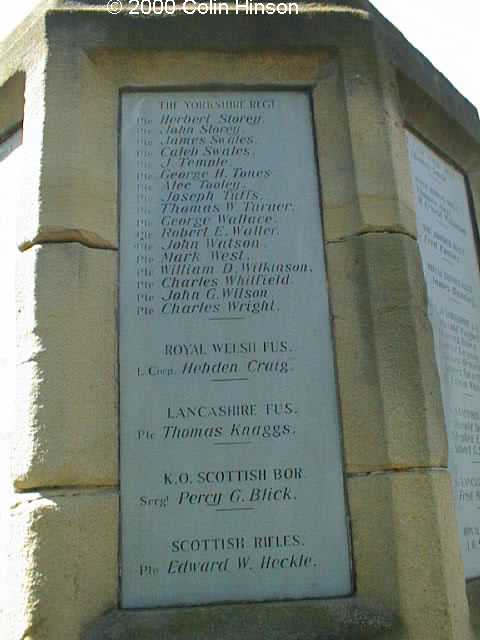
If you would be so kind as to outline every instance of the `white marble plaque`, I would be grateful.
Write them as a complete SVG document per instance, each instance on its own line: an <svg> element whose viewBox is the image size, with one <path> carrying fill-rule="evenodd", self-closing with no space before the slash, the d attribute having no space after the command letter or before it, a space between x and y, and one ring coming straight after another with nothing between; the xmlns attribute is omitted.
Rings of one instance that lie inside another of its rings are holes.
<svg viewBox="0 0 480 640"><path fill-rule="evenodd" d="M442 159L412 134L407 132L416 204L418 237L429 300L429 314L432 324L435 342L435 354L440 376L443 403L448 432L449 452L449 465L454 481L460 539L462 547L466 578L480 576L480 305L480 276L465 181L463 175Z"/></svg>
<svg viewBox="0 0 480 640"><path fill-rule="evenodd" d="M300 91L188 92L125 93L122 100L121 153L120 336L122 605L133 608L229 601L293 599L346 595L351 591L350 561L335 380L317 175L309 95Z"/></svg>

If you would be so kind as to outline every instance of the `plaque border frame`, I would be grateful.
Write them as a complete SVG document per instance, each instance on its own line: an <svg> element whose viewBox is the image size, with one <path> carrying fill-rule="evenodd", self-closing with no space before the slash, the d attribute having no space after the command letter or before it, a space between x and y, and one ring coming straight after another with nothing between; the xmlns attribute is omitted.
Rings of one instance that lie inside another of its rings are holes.
<svg viewBox="0 0 480 640"><path fill-rule="evenodd" d="M268 603L323 602L349 600L355 593L355 571L350 507L347 490L347 479L342 411L340 397L337 356L333 318L333 312L326 254L326 240L324 220L324 209L319 152L319 140L315 117L314 92L318 84L307 84L303 83L283 85L277 84L231 84L224 82L219 83L183 84L168 86L149 85L144 87L132 86L119 87L118 94L117 146L118 150L117 165L118 176L117 187L118 244L117 261L117 374L118 438L119 502L118 548L118 611L136 611L140 609L124 607L122 603L122 509L121 486L121 456L120 391L121 368L120 361L120 264L121 230L120 219L122 212L121 192L122 187L121 148L122 122L123 113L122 100L124 95L139 93L159 94L163 93L212 92L220 92L241 93L245 91L266 91L274 93L291 92L300 92L306 94L308 101L308 124L312 135L314 168L316 173L316 186L319 205L318 214L320 218L322 237L321 253L318 257L323 262L327 291L330 342L333 370L333 380L338 422L337 438L339 450L340 472L343 479L343 494L345 513L345 528L349 561L350 589L348 593L342 596L334 596L303 598L266 599L262 600L218 601L203 603L150 607L139 610L153 611L207 607L235 606L243 603L256 604Z"/></svg>

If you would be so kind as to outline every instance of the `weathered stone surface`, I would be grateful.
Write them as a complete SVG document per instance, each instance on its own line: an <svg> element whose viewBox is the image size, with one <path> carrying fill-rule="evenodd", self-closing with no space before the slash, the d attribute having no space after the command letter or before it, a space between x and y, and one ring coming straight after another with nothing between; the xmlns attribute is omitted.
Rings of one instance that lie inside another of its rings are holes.
<svg viewBox="0 0 480 640"><path fill-rule="evenodd" d="M17 426L15 456L13 467L15 486L20 489L67 485L113 485L117 483L116 344L116 266L117 256L115 252L88 249L75 243L37 246L19 255L17 273L18 314L17 319L18 352L17 379Z"/></svg>
<svg viewBox="0 0 480 640"><path fill-rule="evenodd" d="M381 604L397 613L403 626L402 639L465 640L471 639L463 569L460 552L449 473L445 470L434 471L382 473L353 477L347 480L351 511L354 558L358 592L364 597Z"/></svg>
<svg viewBox="0 0 480 640"><path fill-rule="evenodd" d="M318 151L321 176L325 234L327 241L371 231L403 231L414 236L416 228L407 152L399 97L392 77L393 71L387 63L375 60L371 51L346 50L341 59L330 65L330 74L320 78L313 93L315 121L318 139Z"/></svg>
<svg viewBox="0 0 480 640"><path fill-rule="evenodd" d="M356 599L344 599L335 601L306 601L271 603L263 603L142 611L112 611L90 627L83 636L82 640L193 640L256 640L260 638L274 638L278 640L368 640L381 637L387 631L391 633L395 626L394 616L386 610L374 608Z"/></svg>
<svg viewBox="0 0 480 640"><path fill-rule="evenodd" d="M42 149L43 131L43 124L45 117L44 83L46 60L46 52L42 47L38 52L38 58L35 63L29 66L26 74L24 104L22 99L23 123L23 150L25 167L28 167L22 187L22 206L16 219L17 246L21 244L23 238L31 235L37 227L43 205L39 198L42 162L44 153Z"/></svg>
<svg viewBox="0 0 480 640"><path fill-rule="evenodd" d="M369 47L353 47L342 51L342 66L353 161L355 168L355 180L358 203L358 223L359 231L384 230L399 230L414 235L416 231L414 210L403 201L396 179L393 141L389 125L389 118L385 110L385 92L382 74L376 56L376 51Z"/></svg>
<svg viewBox="0 0 480 640"><path fill-rule="evenodd" d="M20 124L23 118L24 102L25 74L19 71L9 79L4 85L0 87L0 139L3 139L5 135L15 126Z"/></svg>
<svg viewBox="0 0 480 640"><path fill-rule="evenodd" d="M40 60L36 69L30 69L27 74L27 97L25 111L26 131L32 131L32 138L28 139L29 151L35 167L35 184L29 188L34 194L31 204L25 207L25 214L19 225L18 242L21 247L48 238L48 230L60 231L71 241L76 239L74 235L69 236L69 232L90 234L99 248L114 248L117 242L116 205L117 170L115 129L117 113L112 92L112 104L107 111L106 105L100 106L102 95L94 93L99 84L88 74L91 66L83 50L71 47L68 54L51 47L47 65ZM98 112L108 121L108 126L94 126ZM41 149L49 149L49 154L43 154Z"/></svg>
<svg viewBox="0 0 480 640"><path fill-rule="evenodd" d="M385 130L391 150L392 164L399 208L410 222L410 230L412 234L416 234L416 224L415 201L411 176L410 162L406 137L404 109L399 90L397 79L397 73L395 67L390 64L389 60L388 51L383 43L377 43L377 55L379 80L382 90L385 118Z"/></svg>
<svg viewBox="0 0 480 640"><path fill-rule="evenodd" d="M80 236L86 238L89 245L104 248L116 247L118 235L117 218L118 155L116 131L119 117L118 92L132 81L128 73L134 63L136 79L145 86L156 86L160 80L165 85L229 82L251 84L310 83L322 73L322 66L332 57L326 52L285 55L281 53L246 54L240 58L226 54L174 52L138 52L134 62L131 53L121 53L117 58L99 51L89 56L73 46L66 57L63 46L54 46L51 51L48 65L41 75L30 73L27 79L27 92L40 92L46 108L42 119L37 112L26 109L26 121L36 132L30 153L35 160L35 149L48 148L49 152L38 163L39 180L35 193L41 200L27 204L25 218L19 222L18 245L24 247L49 238L75 240ZM71 77L78 79L73 87Z"/></svg>
<svg viewBox="0 0 480 640"><path fill-rule="evenodd" d="M367 235L329 244L327 248L327 262L330 286L339 381L339 391L344 433L346 471L368 471L392 468L443 466L447 465L447 446L437 372L432 365L434 361L431 327L426 314L426 303L422 269L416 242L405 235L384 233Z"/></svg>
<svg viewBox="0 0 480 640"><path fill-rule="evenodd" d="M462 168L465 173L469 173L479 166L480 160L479 138L475 139L468 130L468 126L461 116L466 114L468 107L473 107L468 102L464 101L465 112L457 119L446 120L445 111L428 95L412 82L403 76L398 76L398 90L400 94L404 119L417 133L421 133L425 140L438 149L450 160Z"/></svg>
<svg viewBox="0 0 480 640"><path fill-rule="evenodd" d="M34 493L17 496L17 502L11 507L11 526L10 555L7 559L9 614L6 618L9 629L3 629L2 636L6 640L72 640L80 637L81 629L90 621L116 605L118 582L117 551L118 523L118 497L112 493L99 491L93 494L76 494L67 491L60 493L38 494Z"/></svg>
<svg viewBox="0 0 480 640"><path fill-rule="evenodd" d="M466 586L466 590L470 613L470 621L478 636L480 636L480 578L467 582Z"/></svg>
<svg viewBox="0 0 480 640"><path fill-rule="evenodd" d="M1 391L0 416L0 541L5 551L10 537L10 522L9 513L10 495L13 490L10 471L13 438L15 431L15 317L15 260L17 252L15 242L15 219L18 212L19 196L21 185L23 156L20 144L21 132L17 132L0 144L0 191L1 195L0 220L2 239L2 246L0 252L0 295L1 317L0 350L0 387ZM0 599L0 629L4 629L10 615L3 590ZM3 555L0 564L0 591L8 582L5 559Z"/></svg>
<svg viewBox="0 0 480 640"><path fill-rule="evenodd" d="M345 102L345 92L340 64L337 60L329 65L329 73L320 79L313 92L313 109L317 142L317 149L322 190L323 223L326 241L352 235L363 230L357 194L348 117Z"/></svg>
<svg viewBox="0 0 480 640"><path fill-rule="evenodd" d="M329 239L382 230L416 233L411 208L403 195L408 176L401 149L397 158L403 118L472 175L478 216L480 184L476 147L480 139L480 126L476 112L428 62L391 28L362 12L326 11L290 18L234 16L209 20L199 16L171 20L110 16L104 11L89 11L59 10L61 3L48 2L58 10L39 18L34 28L23 26L0 50L0 83L28 66L25 125L29 173L25 181L25 207L19 243L26 247L35 242L92 239L96 247L116 244L118 89L125 86L172 86L226 82L239 85L314 86L317 82L333 92L320 120L340 134L337 150L335 135L325 136L323 154L333 153L321 180L327 197L325 212ZM398 287L378 274L396 273L397 253L389 254L384 245L380 267L372 272L343 257L337 261L350 266L348 279L337 272L331 288L344 308L337 308L336 329L349 470L446 463L446 450L431 341L423 303L400 293L413 290L416 277ZM41 289L52 309L47 325L38 321L41 299L24 307L26 319L19 372L20 438L17 487L64 482L111 483L116 477L114 392L110 390L114 367L104 354L116 352L111 336L104 352L94 315L102 326L111 325L112 287L104 283L100 264L95 302L85 318L83 307L65 311L75 296L59 305ZM451 498L444 473L368 475L349 479L358 592L375 605L382 603L401 614L404 625L402 640L467 640L469 634ZM6 640L78 640L80 629L116 604L116 513L107 516L108 507L81 510L82 518L63 508L73 498L24 496L13 512L11 541L4 551L12 555L14 572L4 582L12 599L5 629ZM321 49L343 51L344 71L328 84L329 63L312 66L307 60ZM402 92L403 117L386 84L406 75L415 80ZM392 74L384 74L372 46L381 29ZM299 618L294 614L281 624L296 632ZM77 557L79 583L73 579L68 561ZM68 365L72 357L80 375L76 379ZM384 638L400 638L399 631L386 630ZM399 307L388 305L389 296L400 299ZM38 66L26 65L25 49ZM191 635L190 617L181 632ZM51 280L60 291L61 273ZM367 263L380 258L371 252ZM60 250L45 246L38 252ZM237 638L243 637L239 620ZM61 323L71 324L68 334Z"/></svg>

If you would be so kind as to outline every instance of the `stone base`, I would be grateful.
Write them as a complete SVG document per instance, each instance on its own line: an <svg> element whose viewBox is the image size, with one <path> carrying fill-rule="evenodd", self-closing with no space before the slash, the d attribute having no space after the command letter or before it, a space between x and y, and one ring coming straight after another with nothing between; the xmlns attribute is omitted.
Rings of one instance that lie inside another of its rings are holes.
<svg viewBox="0 0 480 640"><path fill-rule="evenodd" d="M368 640L383 637L386 633L390 639L398 625L393 614L370 606L352 598L338 600L273 602L147 610L114 610L107 613L89 628L81 640L252 640L271 638L277 640Z"/></svg>
<svg viewBox="0 0 480 640"><path fill-rule="evenodd" d="M466 592L468 600L470 613L470 622L477 635L480 635L480 578L469 580L466 584Z"/></svg>

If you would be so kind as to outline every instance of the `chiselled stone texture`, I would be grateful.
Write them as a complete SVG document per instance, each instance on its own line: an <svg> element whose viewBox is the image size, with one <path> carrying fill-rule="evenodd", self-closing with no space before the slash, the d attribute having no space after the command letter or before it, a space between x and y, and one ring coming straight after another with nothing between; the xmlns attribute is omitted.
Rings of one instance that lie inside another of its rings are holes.
<svg viewBox="0 0 480 640"><path fill-rule="evenodd" d="M342 409L356 580L356 597L341 604L305 603L237 607L238 614L218 617L221 639L255 637L296 640L375 637L391 640L471 640L468 608L447 470L397 471L446 465L446 442L419 256L413 239L416 233L403 134L405 122L469 175L478 218L480 210L479 120L475 109L365 0L356 1L365 11L315 5L298 16L177 16L171 19L109 16L105 3L49 0L0 47L0 128L3 133L18 124L26 73L24 209L18 220L18 245L26 251L19 258L19 408L14 476L17 489L32 492L12 497L9 488L2 492L6 504L13 500L1 571L3 615L0 634L6 640L78 640L93 621L102 619L90 638L160 640L166 631L186 640L209 634L210 607L175 612L158 622L159 612L101 614L117 606L118 506L111 489L52 490L38 494L34 488L62 485L111 485L117 483L117 453L115 287L117 230L118 96L122 87L165 88L212 85L312 87L326 238L330 279ZM480 606L474 589L469 589L470 608ZM392 625L392 611L401 619L401 626ZM192 634L192 620L199 623L199 634ZM274 607L282 612L272 623ZM300 610L307 623L299 624Z"/></svg>
<svg viewBox="0 0 480 640"><path fill-rule="evenodd" d="M393 636L396 640L472 640L465 594L465 583L452 496L450 476L446 470L431 471L376 473L349 478L348 485L351 511L354 558L358 593L397 612L403 624L401 632Z"/></svg>
<svg viewBox="0 0 480 640"><path fill-rule="evenodd" d="M357 194L347 107L345 101L345 90L341 66L338 60L329 64L329 73L319 79L313 93L315 130L317 134L317 147L322 195L323 223L326 241L356 234L366 229L361 217ZM330 117L335 112L335 118Z"/></svg>
<svg viewBox="0 0 480 640"><path fill-rule="evenodd" d="M478 636L480 637L480 579L477 578L466 583L466 590L470 613L470 621Z"/></svg>
<svg viewBox="0 0 480 640"><path fill-rule="evenodd" d="M351 47L342 52L342 63L345 98L351 142L357 202L358 231L395 230L415 235L416 227L414 211L403 198L396 179L394 140L391 127L391 115L385 109L385 88L376 52L367 47Z"/></svg>
<svg viewBox="0 0 480 640"><path fill-rule="evenodd" d="M23 111L25 76L24 73L18 72L7 81L4 86L0 88L1 93L0 106L0 138L2 139L16 126L23 120Z"/></svg>
<svg viewBox="0 0 480 640"><path fill-rule="evenodd" d="M50 232L63 235L66 239L76 240L79 234L99 248L111 248L117 245L116 218L117 214L116 189L117 183L116 140L115 131L117 114L114 101L109 105L99 103L99 96L89 94L88 81L93 80L91 87L96 85L90 74L91 66L83 49L72 47L67 54L52 44L47 65L41 61L27 72L26 92L25 133L28 160L35 169L35 180L29 180L25 213L18 225L18 245L22 246L44 240ZM93 125L100 114L109 123L107 127ZM47 147L49 154L41 153Z"/></svg>
<svg viewBox="0 0 480 640"><path fill-rule="evenodd" d="M393 614L385 609L373 607L369 604L356 599L326 600L227 605L142 611L112 611L91 626L82 636L82 640L155 640L172 640L257 640L261 638L274 638L278 640L370 640L383 638L385 633L391 634L398 624Z"/></svg>
<svg viewBox="0 0 480 640"><path fill-rule="evenodd" d="M1 634L5 640L71 640L78 638L85 625L104 611L115 606L117 599L117 572L118 496L109 491L75 495L72 491L33 493L18 496L11 508L11 553L7 559L8 593L8 613Z"/></svg>
<svg viewBox="0 0 480 640"><path fill-rule="evenodd" d="M344 436L346 471L354 472L413 467L445 466L447 462L447 447L437 373L433 366L433 343L427 311L422 269L415 240L402 234L375 233L327 245L327 262L330 285L339 381L339 390Z"/></svg>
<svg viewBox="0 0 480 640"><path fill-rule="evenodd" d="M116 252L88 249L76 243L38 245L19 255L17 273L18 316L17 415L17 435L13 471L15 486L20 489L54 486L89 485L117 485L116 386Z"/></svg>
<svg viewBox="0 0 480 640"><path fill-rule="evenodd" d="M41 98L42 110L26 110L26 126L37 134L29 152L38 167L39 184L31 186L39 200L28 205L23 219L19 221L18 242L22 248L49 238L81 239L88 246L113 249L118 243L118 152L119 92L131 83L129 73L132 57L131 51L121 52L114 58L102 49L86 55L85 51L69 44L68 56L65 55L64 43L60 40L52 43L47 67L30 72L27 77L27 92ZM209 83L256 84L277 86L281 83L311 83L322 71L322 66L332 57L326 51L304 54L283 55L279 53L245 54L242 58L220 53L213 60L210 54L203 52L142 51L136 54L135 64L137 77L143 77L142 83L147 86ZM50 149L40 160L37 156L42 148Z"/></svg>
<svg viewBox="0 0 480 640"><path fill-rule="evenodd" d="M322 190L325 235L327 241L362 233L385 230L400 231L414 235L416 230L414 210L408 197L408 189L398 190L397 176L403 171L404 183L408 185L409 175L405 177L408 166L406 152L400 158L401 151L398 144L403 135L403 125L397 111L394 116L384 110L384 92L377 63L363 53L355 50L345 53L345 60L329 65L329 73L320 78L313 94Z"/></svg>

